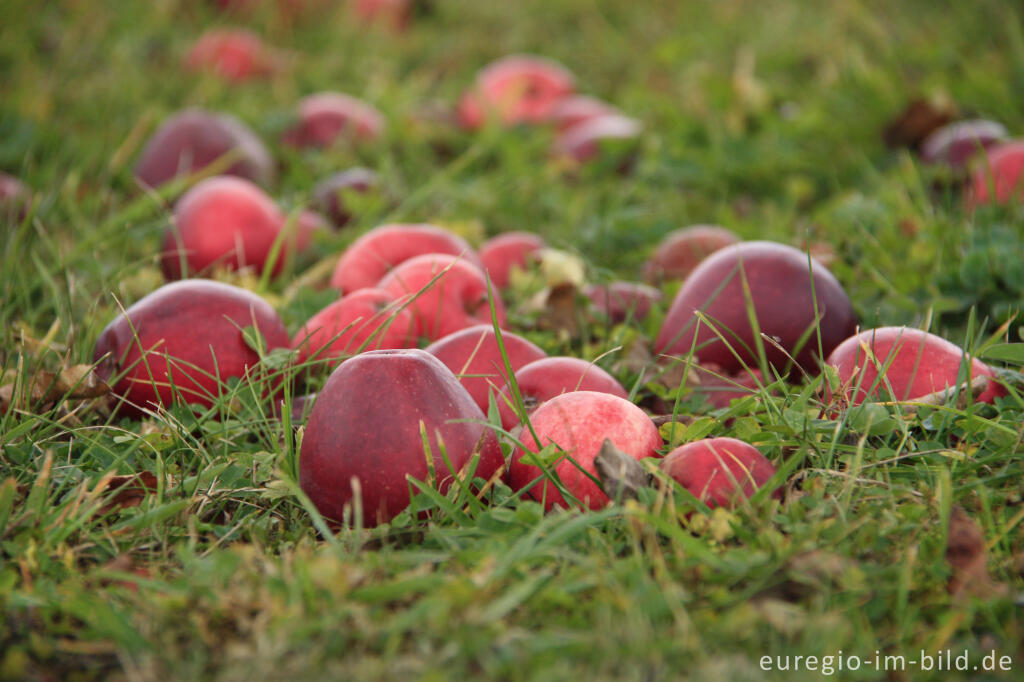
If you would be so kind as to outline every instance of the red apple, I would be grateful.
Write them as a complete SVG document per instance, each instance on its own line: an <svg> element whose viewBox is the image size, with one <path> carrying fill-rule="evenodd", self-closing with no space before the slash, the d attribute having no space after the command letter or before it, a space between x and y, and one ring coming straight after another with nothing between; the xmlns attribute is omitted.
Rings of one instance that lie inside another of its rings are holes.
<svg viewBox="0 0 1024 682"><path fill-rule="evenodd" d="M816 372L820 345L822 359L855 330L856 318L850 301L841 285L825 267L798 249L774 242L745 242L719 250L704 260L685 280L669 310L656 343L657 353L683 356L693 350L697 361L715 363L728 372L739 372L743 367L758 367L757 343L763 344L767 363L783 373L792 356L807 372ZM783 350L756 335L747 311L750 305L761 334L773 337ZM707 317L707 322L698 320L698 310Z"/></svg>
<svg viewBox="0 0 1024 682"><path fill-rule="evenodd" d="M569 159L581 163L597 158L601 153L603 147L613 141L618 144L627 144L631 149L639 137L642 127L637 120L618 114L607 114L584 120L568 128L557 136L553 144L553 152L556 157Z"/></svg>
<svg viewBox="0 0 1024 682"><path fill-rule="evenodd" d="M208 71L230 81L240 82L272 73L275 59L273 53L255 33L242 29L211 29L202 35L194 44L186 56L185 64L192 71Z"/></svg>
<svg viewBox="0 0 1024 682"><path fill-rule="evenodd" d="M417 349L369 351L345 361L333 372L315 401L302 441L299 460L299 484L324 517L334 522L344 521L344 508L361 500L362 523L369 527L388 522L409 505L410 477L426 482L433 476L436 488L444 493L475 452L481 453L475 475L488 480L502 465L502 455L493 432L483 426L484 415L449 369L429 353ZM430 448L429 466L421 428L425 431ZM442 444L454 471L450 471L441 452Z"/></svg>
<svg viewBox="0 0 1024 682"><path fill-rule="evenodd" d="M558 396L544 403L533 414L531 422L539 442L525 428L520 436L523 445L531 452L537 452L552 442L567 455L554 464L553 468L562 484L585 508L600 509L609 502L609 498L580 468L597 478L594 461L605 439L610 439L615 446L637 460L658 455L656 451L662 444L658 430L650 418L638 407L625 399L605 393L586 391L575 391ZM540 468L522 461L525 451L518 449L513 453L509 473L510 486L520 491L543 474ZM567 501L554 485L545 478L529 487L528 494L550 511L555 506L568 507Z"/></svg>
<svg viewBox="0 0 1024 682"><path fill-rule="evenodd" d="M304 363L310 360L341 359L367 350L409 348L415 342L413 318L408 309L402 309L393 296L379 289L361 289L333 302L311 317L292 339L292 347L299 351L298 362Z"/></svg>
<svg viewBox="0 0 1024 682"><path fill-rule="evenodd" d="M775 474L776 470L773 464L751 445L735 438L718 437L695 441L676 448L661 461L660 468L693 495L712 508L717 507L731 508L742 498L749 498ZM774 496L781 497L781 491L776 490Z"/></svg>
<svg viewBox="0 0 1024 682"><path fill-rule="evenodd" d="M549 121L553 123L559 132L564 132L578 123L609 114L621 115L620 111L608 103L594 97L583 95L572 95L562 99L554 105L549 115Z"/></svg>
<svg viewBox="0 0 1024 682"><path fill-rule="evenodd" d="M349 192L365 193L376 187L378 182L376 173L365 168L353 168L329 176L316 184L312 191L313 202L331 221L338 228L345 226L352 218L351 211L346 207L344 197Z"/></svg>
<svg viewBox="0 0 1024 682"><path fill-rule="evenodd" d="M563 98L574 92L574 77L565 67L549 59L526 55L512 55L493 62L478 73L474 87L463 96L459 103L457 113L460 124L466 129L476 129L492 118L507 126L523 123L541 123L548 119L554 106Z"/></svg>
<svg viewBox="0 0 1024 682"><path fill-rule="evenodd" d="M963 170L972 157L979 151L995 146L1010 137L1003 124L988 120L978 119L956 122L945 125L929 135L921 144L920 151L922 160L931 164L944 164L956 170Z"/></svg>
<svg viewBox="0 0 1024 682"><path fill-rule="evenodd" d="M276 173L272 157L258 137L244 124L232 116L209 112L199 109L187 109L167 118L146 144L135 169L136 177L146 186L157 187L174 178L200 170L229 153L233 153L234 163L223 173L245 178L265 186L272 184Z"/></svg>
<svg viewBox="0 0 1024 682"><path fill-rule="evenodd" d="M112 384L113 394L123 401L121 408L126 414L141 415L143 409L180 403L211 406L230 377L246 378L260 358L243 339L243 329L254 325L263 336L268 350L289 347L289 339L283 323L269 303L245 289L209 280L184 280L163 286L132 305L105 328L96 342L93 358L100 378Z"/></svg>
<svg viewBox="0 0 1024 682"><path fill-rule="evenodd" d="M645 318L653 305L657 304L662 299L661 292L654 288L640 283L623 281L615 281L600 285L588 285L584 291L595 307L599 310L613 323L620 323L629 320L641 320Z"/></svg>
<svg viewBox="0 0 1024 682"><path fill-rule="evenodd" d="M900 327L884 327L864 331L843 341L829 355L827 363L837 370L842 392L850 404L857 405L869 399L909 401L957 385L965 361L969 362L969 376L964 374L963 380L968 381L976 377L985 376L990 378L989 385L977 400L991 403L997 397L1005 395L1005 389L994 381L994 372L985 363L966 354L962 348L942 338L919 329Z"/></svg>
<svg viewBox="0 0 1024 682"><path fill-rule="evenodd" d="M1021 201L1024 195L1024 140L1016 140L1000 144L986 151L983 157L984 163L980 164L974 174L968 192L968 203L972 206L993 203L1004 204Z"/></svg>
<svg viewBox="0 0 1024 682"><path fill-rule="evenodd" d="M352 6L353 13L357 20L367 24L381 24L393 30L398 31L404 30L408 25L412 15L413 0L355 0Z"/></svg>
<svg viewBox="0 0 1024 682"><path fill-rule="evenodd" d="M694 225L670 232L658 246L644 268L644 274L647 281L658 282L668 280L685 279L699 263L712 253L720 249L740 242L739 237L729 230L715 225Z"/></svg>
<svg viewBox="0 0 1024 682"><path fill-rule="evenodd" d="M564 356L556 356L533 361L515 371L514 375L527 415L531 414L543 403L564 393L576 391L585 391L606 393L624 399L628 399L628 393L616 379L599 366L579 358ZM521 422L515 405L510 386L504 386L497 400L504 430L510 431Z"/></svg>
<svg viewBox="0 0 1024 682"><path fill-rule="evenodd" d="M285 132L283 138L286 143L294 146L327 148L340 138L355 142L367 141L379 138L384 132L385 120L381 113L368 103L346 94L335 92L321 92L303 98L299 103L297 122Z"/></svg>
<svg viewBox="0 0 1024 682"><path fill-rule="evenodd" d="M4 223L10 222L19 223L25 219L31 202L29 189L15 177L0 171L0 220Z"/></svg>
<svg viewBox="0 0 1024 682"><path fill-rule="evenodd" d="M484 242L479 249L479 257L484 269L488 274L494 286L502 290L508 287L512 268L528 269L530 261L535 261L537 253L546 246L544 239L533 232L513 231L500 234Z"/></svg>
<svg viewBox="0 0 1024 682"><path fill-rule="evenodd" d="M492 325L478 325L452 333L432 343L425 350L439 359L455 373L485 415L489 407L489 396L491 392L500 393L507 380L506 368ZM546 353L527 339L510 332L502 331L502 338L506 353L513 372L529 363L546 357Z"/></svg>
<svg viewBox="0 0 1024 682"><path fill-rule="evenodd" d="M446 254L433 253L421 255L403 262L382 278L377 286L397 298L414 297L408 305L414 316L418 336L432 341L477 324L488 324L491 318L490 300L493 301L499 325L504 326L506 322L504 305L499 297L490 298L484 274L478 267L459 257Z"/></svg>
<svg viewBox="0 0 1024 682"><path fill-rule="evenodd" d="M724 372L722 368L712 363L704 363L692 365L695 382L692 387L694 393L714 409L726 408L731 405L732 400L745 397L756 393L764 383L763 376L759 369L742 369L734 373Z"/></svg>
<svg viewBox="0 0 1024 682"><path fill-rule="evenodd" d="M279 275L289 254L300 251L308 244L311 231L315 228L315 213L300 218L291 235L280 235L287 220L275 202L256 185L242 178L218 176L200 182L183 195L175 207L173 224L166 230L163 242L162 269L169 281L193 274L207 274L216 266L234 270L251 266L262 272L267 265L273 247L278 238L282 240L272 272Z"/></svg>
<svg viewBox="0 0 1024 682"><path fill-rule="evenodd" d="M340 258L331 278L331 285L345 293L362 288L374 287L392 268L413 257L430 253L443 253L459 256L474 265L479 265L479 258L470 245L461 237L447 230L429 224L391 224L374 228L354 241Z"/></svg>

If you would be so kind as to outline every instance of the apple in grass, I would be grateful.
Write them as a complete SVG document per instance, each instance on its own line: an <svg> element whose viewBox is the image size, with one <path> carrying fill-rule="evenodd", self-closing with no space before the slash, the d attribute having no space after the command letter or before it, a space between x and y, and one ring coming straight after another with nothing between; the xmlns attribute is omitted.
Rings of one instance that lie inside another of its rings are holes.
<svg viewBox="0 0 1024 682"><path fill-rule="evenodd" d="M335 227L340 228L348 224L352 218L351 210L346 206L344 196L350 192L365 193L375 189L378 183L377 173L364 168L354 168L331 175L318 182L311 191L314 205L327 216Z"/></svg>
<svg viewBox="0 0 1024 682"><path fill-rule="evenodd" d="M559 132L563 132L577 124L591 119L606 115L621 115L620 111L613 106L602 100L588 95L571 95L560 100L552 107L548 120Z"/></svg>
<svg viewBox="0 0 1024 682"><path fill-rule="evenodd" d="M930 134L921 144L920 153L922 160L930 164L943 164L957 171L963 171L975 154L999 144L1009 138L1009 133L1001 123L982 119L974 119L947 124Z"/></svg>
<svg viewBox="0 0 1024 682"><path fill-rule="evenodd" d="M132 416L142 416L143 410L180 403L212 406L229 378L246 378L259 361L259 354L249 346L243 336L244 328L255 326L263 337L267 350L289 347L290 341L283 322L268 302L248 290L211 280L181 280L161 287L129 307L106 327L97 339L93 356L98 376L111 385L113 395L121 401L119 411Z"/></svg>
<svg viewBox="0 0 1024 682"><path fill-rule="evenodd" d="M759 367L758 344L763 345L766 362L784 375L793 358L806 372L816 373L820 361L855 330L856 318L850 301L842 286L824 266L803 252L787 245L763 241L741 243L721 249L702 261L683 283L666 316L654 347L658 354L685 356L693 350L695 359L702 363L715 363L726 372L735 373L747 367ZM747 307L751 307L759 332L774 339L774 344L756 334Z"/></svg>
<svg viewBox="0 0 1024 682"><path fill-rule="evenodd" d="M982 361L967 355L963 349L947 340L919 329L900 327L884 327L864 331L843 341L828 355L827 364L836 370L843 400L853 405L858 405L867 400L890 400L911 401L926 395L948 389L980 377L989 377L988 386L977 396L976 401L991 403L996 398L1006 394L1005 388L996 382L992 369Z"/></svg>
<svg viewBox="0 0 1024 682"><path fill-rule="evenodd" d="M441 360L458 378L484 413L488 411L490 393L500 393L507 381L507 371L495 331L491 325L477 325L450 334L429 345L425 350ZM502 340L509 363L513 372L531 362L548 356L545 352L527 339L513 333L502 331Z"/></svg>
<svg viewBox="0 0 1024 682"><path fill-rule="evenodd" d="M545 122L558 102L574 92L574 77L565 67L550 59L529 55L511 55L495 61L479 71L474 86L461 98L457 108L457 120L466 129L478 129L487 121L493 119L506 126L512 126L523 123L536 124Z"/></svg>
<svg viewBox="0 0 1024 682"><path fill-rule="evenodd" d="M340 138L353 142L362 142L377 139L382 135L385 127L385 120L382 114L370 104L353 96L337 92L322 92L306 96L299 102L296 123L284 132L283 141L291 146L328 148Z"/></svg>
<svg viewBox="0 0 1024 682"><path fill-rule="evenodd" d="M541 405L531 416L533 432L524 428L519 439L529 452L537 453L552 443L565 453L552 467L565 489L587 509L601 509L611 500L584 471L597 478L594 462L605 439L609 439L616 447L637 460L657 455L657 450L662 444L658 430L651 419L637 406L625 399L606 393L587 391L574 391L555 397ZM545 477L533 484L542 474L542 469L523 460L526 451L518 447L512 456L509 472L509 483L514 490L526 490L527 494L550 510L555 507L568 507L569 503L554 484Z"/></svg>
<svg viewBox="0 0 1024 682"><path fill-rule="evenodd" d="M660 302L662 298L661 292L653 287L636 282L614 281L606 284L592 284L585 287L584 292L596 308L600 311L613 323L619 323L629 320L639 321L645 318L653 306Z"/></svg>
<svg viewBox="0 0 1024 682"><path fill-rule="evenodd" d="M433 253L421 255L403 262L387 274L378 284L379 288L404 301L408 301L408 306L414 317L417 336L432 341L468 327L490 323L492 302L499 327L506 325L506 312L499 296L490 297L484 273L476 266L457 256Z"/></svg>
<svg viewBox="0 0 1024 682"><path fill-rule="evenodd" d="M259 36L249 30L225 28L208 30L193 44L185 58L186 67L193 71L207 71L231 82L241 82L271 74L275 67L275 56Z"/></svg>
<svg viewBox="0 0 1024 682"><path fill-rule="evenodd" d="M31 202L29 190L19 179L6 173L0 172L0 220L4 223L9 221L19 223L25 219Z"/></svg>
<svg viewBox="0 0 1024 682"><path fill-rule="evenodd" d="M1024 199L1024 140L1015 140L997 145L987 150L972 177L967 196L968 205L972 207L987 204L1002 204L1017 203Z"/></svg>
<svg viewBox="0 0 1024 682"><path fill-rule="evenodd" d="M276 175L274 162L264 143L243 123L233 116L193 108L182 111L166 119L146 143L135 168L135 175L143 185L155 188L175 178L197 172L230 153L233 160L231 165L222 171L225 175L238 176L264 186L272 184Z"/></svg>
<svg viewBox="0 0 1024 682"><path fill-rule="evenodd" d="M484 269L488 274L495 287L502 289L509 287L512 269L526 270L532 262L537 262L540 251L547 245L542 237L534 233L522 231L513 231L500 234L484 242L480 247L478 255Z"/></svg>
<svg viewBox="0 0 1024 682"><path fill-rule="evenodd" d="M390 521L410 504L410 477L423 481L433 478L433 485L443 494L476 454L480 454L474 476L489 480L504 463L494 432L484 426L484 414L449 369L431 354L417 349L368 351L345 361L333 372L316 399L305 430L299 456L299 481L302 489L325 518L338 524L346 519L345 508L362 503L350 513L361 513L364 526L370 527ZM424 432L430 448L430 467L424 445ZM445 462L442 445L452 468Z"/></svg>
<svg viewBox="0 0 1024 682"><path fill-rule="evenodd" d="M557 136L553 143L553 155L558 158L567 159L577 163L592 161L606 153L611 146L616 146L624 157L624 162L628 162L642 131L642 125L635 119L619 114L606 114L584 120L568 128Z"/></svg>
<svg viewBox="0 0 1024 682"><path fill-rule="evenodd" d="M477 254L463 238L450 231L428 224L390 224L377 227L364 234L353 242L339 260L330 280L331 286L345 293L362 288L374 287L390 270L408 259L425 254L442 253L458 256L476 266L481 265Z"/></svg>
<svg viewBox="0 0 1024 682"><path fill-rule="evenodd" d="M694 225L672 231L662 240L644 267L644 275L646 280L657 283L667 280L683 280L707 257L719 249L739 243L741 239L730 230L714 225Z"/></svg>
<svg viewBox="0 0 1024 682"><path fill-rule="evenodd" d="M741 499L749 498L769 481L776 472L774 465L752 445L734 438L726 437L717 437L695 441L676 448L661 461L660 468L689 492L710 507L733 508ZM781 490L776 490L772 496L781 498Z"/></svg>

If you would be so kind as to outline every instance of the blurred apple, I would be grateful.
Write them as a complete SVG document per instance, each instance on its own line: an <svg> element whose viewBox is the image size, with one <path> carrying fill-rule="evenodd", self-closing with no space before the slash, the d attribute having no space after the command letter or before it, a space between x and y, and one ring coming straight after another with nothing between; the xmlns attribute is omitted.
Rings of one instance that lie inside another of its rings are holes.
<svg viewBox="0 0 1024 682"><path fill-rule="evenodd" d="M526 270L531 262L539 261L538 252L546 246L543 238L533 232L513 231L500 234L488 240L481 245L478 254L484 269L490 277L494 286L502 290L509 286L511 269L516 268Z"/></svg>
<svg viewBox="0 0 1024 682"><path fill-rule="evenodd" d="M345 226L352 219L351 210L347 207L343 196L350 192L364 193L375 189L378 183L377 174L367 169L361 168L353 168L348 170L333 174L322 180L315 185L312 191L313 202L331 221L334 226L339 228Z"/></svg>
<svg viewBox="0 0 1024 682"><path fill-rule="evenodd" d="M266 76L273 72L275 65L275 56L259 36L249 30L224 28L207 30L193 45L185 58L185 65L192 71L207 71L233 82L240 82L257 77Z"/></svg>
<svg viewBox="0 0 1024 682"><path fill-rule="evenodd" d="M369 141L380 137L385 129L385 120L382 114L370 104L346 94L335 92L321 92L304 97L299 103L296 123L283 134L284 142L293 146L327 148L340 138L353 142Z"/></svg>
<svg viewBox="0 0 1024 682"><path fill-rule="evenodd" d="M675 230L666 235L644 267L644 276L648 281L659 283L665 280L681 280L686 278L700 262L712 253L724 247L739 243L740 238L730 230L714 225L695 225Z"/></svg>
<svg viewBox="0 0 1024 682"><path fill-rule="evenodd" d="M481 69L477 76L473 88L464 94L458 105L457 115L460 123L465 129L476 129L492 118L506 126L511 126L523 123L537 124L546 121L557 103L574 91L574 77L565 67L550 59L528 55L511 55L498 60Z"/></svg>

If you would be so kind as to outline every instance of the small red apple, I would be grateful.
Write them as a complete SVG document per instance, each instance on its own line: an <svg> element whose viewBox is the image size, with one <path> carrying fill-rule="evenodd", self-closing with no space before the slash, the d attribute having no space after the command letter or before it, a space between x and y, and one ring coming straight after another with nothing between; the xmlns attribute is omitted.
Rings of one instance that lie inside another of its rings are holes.
<svg viewBox="0 0 1024 682"><path fill-rule="evenodd" d="M415 340L412 314L397 303L392 295L379 289L362 289L354 292L328 305L308 320L292 339L292 347L299 351L298 362L304 363L310 360L341 359L369 350L409 348L413 346Z"/></svg>
<svg viewBox="0 0 1024 682"><path fill-rule="evenodd" d="M488 274L494 286L500 289L506 289L510 282L510 275L513 268L527 269L531 260L536 260L537 253L546 246L545 241L539 235L529 232L513 231L500 234L488 240L481 245L478 254L484 269Z"/></svg>
<svg viewBox="0 0 1024 682"><path fill-rule="evenodd" d="M144 185L157 187L174 178L200 170L229 153L233 154L234 162L223 174L242 177L264 186L272 185L276 172L274 162L268 150L256 135L244 124L232 116L195 109L186 109L166 119L146 144L135 169L135 175Z"/></svg>
<svg viewBox="0 0 1024 682"><path fill-rule="evenodd" d="M1003 204L1021 201L1024 197L1024 144L1024 140L1014 140L997 145L987 150L983 156L984 163L981 163L973 175L971 185L968 189L968 205L973 206L992 203Z"/></svg>
<svg viewBox="0 0 1024 682"><path fill-rule="evenodd" d="M529 416L543 403L564 393L576 391L585 391L606 393L627 400L629 394L616 379L599 366L580 358L565 356L555 356L532 361L516 370L514 375L524 407ZM509 432L520 423L520 417L515 408L511 388L506 384L497 400L503 428Z"/></svg>
<svg viewBox="0 0 1024 682"><path fill-rule="evenodd" d="M446 254L433 253L421 255L403 262L392 270L378 283L378 287L403 300L410 298L409 307L414 317L418 336L432 341L477 324L488 324L491 318L490 302L493 302L499 325L504 326L506 322L505 308L499 296L490 299L484 274L478 267L459 257Z"/></svg>
<svg viewBox="0 0 1024 682"><path fill-rule="evenodd" d="M790 355L809 373L818 369L819 344L822 359L855 330L856 319L851 303L842 286L825 267L798 249L774 242L756 241L741 243L721 249L705 259L685 280L667 314L656 343L656 351L661 354L686 355L693 349L695 358L701 363L712 362L731 372L759 365L757 345L762 343L767 362L781 373L790 362ZM755 335L747 307L751 308L760 333L774 338L775 344ZM708 320L698 320L698 311Z"/></svg>
<svg viewBox="0 0 1024 682"><path fill-rule="evenodd" d="M542 404L531 417L531 423L539 441L535 440L531 432L524 429L520 436L523 444L530 452L537 452L552 442L576 462L564 457L552 466L562 484L585 508L600 509L609 502L608 496L580 468L597 478L594 461L605 439L609 439L619 449L638 460L656 455L662 443L658 430L651 419L637 406L625 399L605 393L586 391L575 391L558 396ZM533 499L544 504L546 511L556 506L567 507L568 503L555 486L545 478L530 486L543 473L540 468L522 461L525 451L518 449L513 453L509 473L510 485L517 491L529 486L528 493Z"/></svg>
<svg viewBox="0 0 1024 682"><path fill-rule="evenodd" d="M120 407L127 414L138 416L146 409L180 402L211 406L230 377L246 378L260 357L243 339L243 329L254 325L264 338L268 350L289 346L289 339L283 323L269 303L245 289L209 280L183 280L163 286L135 303L111 322L97 338L93 356L99 377L111 384L115 396L124 401Z"/></svg>
<svg viewBox="0 0 1024 682"><path fill-rule="evenodd" d="M1007 129L1001 123L980 119L949 123L929 135L921 144L920 151L922 160L931 164L944 164L956 170L963 170L974 155L981 150L988 149L1006 140L1009 136Z"/></svg>
<svg viewBox="0 0 1024 682"><path fill-rule="evenodd" d="M410 501L410 477L423 481L433 478L433 485L444 494L475 452L481 453L475 475L488 480L502 465L502 455L493 432L484 426L484 415L449 369L433 356L419 349L368 351L345 361L333 372L316 399L304 432L299 459L299 484L323 516L333 522L343 522L345 506L360 503L363 525L370 527L387 522L407 507ZM425 454L423 429L429 443L430 455ZM454 470L450 471L442 452L442 446Z"/></svg>
<svg viewBox="0 0 1024 682"><path fill-rule="evenodd" d="M393 268L412 257L432 253L445 253L461 257L470 263L479 266L479 259L476 253L464 239L454 233L436 226L427 224L391 224L377 227L364 234L352 243L341 257L331 277L331 285L345 293L362 288L374 287Z"/></svg>
<svg viewBox="0 0 1024 682"><path fill-rule="evenodd" d="M739 237L729 230L715 225L695 225L671 231L658 246L644 268L644 275L647 280L655 283L667 280L683 280L709 255L720 249L740 242Z"/></svg>
<svg viewBox="0 0 1024 682"><path fill-rule="evenodd" d="M478 73L474 87L463 96L459 103L457 113L460 124L467 129L477 129L492 117L507 127L523 123L537 124L547 120L556 104L574 91L574 77L565 67L549 59L527 55L512 55L491 63Z"/></svg>
<svg viewBox="0 0 1024 682"><path fill-rule="evenodd" d="M991 403L997 397L1005 395L1005 389L993 380L993 370L980 360L971 357L960 347L942 338L919 329L900 327L884 327L864 331L843 341L829 355L826 363L837 370L842 392L850 404L857 405L869 399L887 400L891 397L905 402L958 385L965 360L969 362L969 375L964 375L965 382L980 376L990 377L989 385L976 400Z"/></svg>
<svg viewBox="0 0 1024 682"><path fill-rule="evenodd" d="M185 64L192 71L209 71L229 81L240 82L257 77L266 76L273 72L275 59L273 54L259 36L249 30L239 29L211 29L202 35L193 45L186 56Z"/></svg>
<svg viewBox="0 0 1024 682"><path fill-rule="evenodd" d="M553 152L556 157L569 159L581 163L597 158L605 145L613 141L617 144L627 144L631 149L638 140L642 127L638 121L620 114L608 114L584 120L568 128L557 136L553 144Z"/></svg>
<svg viewBox="0 0 1024 682"><path fill-rule="evenodd" d="M609 114L621 115L620 111L608 103L594 97L583 95L572 95L562 99L553 106L548 119L556 128L560 132L564 132L578 123Z"/></svg>
<svg viewBox="0 0 1024 682"><path fill-rule="evenodd" d="M645 318L650 311L651 307L661 301L661 292L655 288L635 282L619 281L615 281L600 285L588 285L584 291L595 307L599 310L613 323L619 323L629 320L639 321Z"/></svg>
<svg viewBox="0 0 1024 682"><path fill-rule="evenodd" d="M425 350L439 359L455 373L485 415L489 407L490 392L499 393L506 384L507 372L494 329L491 325L477 325L450 334L432 343ZM547 357L545 352L527 339L510 332L502 331L502 339L512 372L531 362Z"/></svg>
<svg viewBox="0 0 1024 682"><path fill-rule="evenodd" d="M385 127L385 118L376 108L364 101L346 94L335 92L322 92L307 96L299 102L297 122L283 134L284 143L299 147L312 147L325 148L331 146L339 138L354 142L368 141L381 137Z"/></svg>
<svg viewBox="0 0 1024 682"><path fill-rule="evenodd" d="M365 193L375 188L378 183L377 174L367 169L361 168L354 168L328 176L316 184L312 191L313 202L331 221L338 228L345 226L352 218L351 211L347 208L343 196L350 192Z"/></svg>
<svg viewBox="0 0 1024 682"><path fill-rule="evenodd" d="M773 464L752 445L734 438L718 437L695 441L676 448L661 461L661 469L692 494L710 507L732 508L740 498L749 498L775 474L776 470ZM781 490L776 490L773 497L781 497Z"/></svg>

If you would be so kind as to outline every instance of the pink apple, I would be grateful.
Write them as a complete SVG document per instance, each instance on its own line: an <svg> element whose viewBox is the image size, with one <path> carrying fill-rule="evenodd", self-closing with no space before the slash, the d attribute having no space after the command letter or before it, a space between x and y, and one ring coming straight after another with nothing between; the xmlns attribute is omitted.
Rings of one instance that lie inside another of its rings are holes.
<svg viewBox="0 0 1024 682"><path fill-rule="evenodd" d="M568 128L557 136L553 144L553 152L556 157L569 159L580 163L592 160L600 156L604 146L613 143L633 148L643 127L637 120L618 114L607 114L584 120Z"/></svg>
<svg viewBox="0 0 1024 682"><path fill-rule="evenodd" d="M385 127L385 120L382 114L370 104L346 94L335 92L321 92L306 97L299 102L297 122L284 133L284 141L292 146L325 148L334 144L336 140L343 139L353 142L369 141L381 137Z"/></svg>
<svg viewBox="0 0 1024 682"><path fill-rule="evenodd" d="M312 191L313 202L331 221L338 228L345 226L352 218L351 212L343 197L350 192L366 193L375 188L378 183L377 175L372 171L362 168L354 168L327 176L315 185Z"/></svg>
<svg viewBox="0 0 1024 682"><path fill-rule="evenodd" d="M146 186L157 187L173 179L202 169L229 153L233 154L234 162L222 173L242 177L265 186L272 184L276 174L274 162L268 150L256 135L242 122L230 115L214 113L199 109L186 109L166 119L146 144L135 169L136 177Z"/></svg>
<svg viewBox="0 0 1024 682"><path fill-rule="evenodd" d="M6 223L9 219L14 223L20 223L25 219L31 202L29 189L16 177L0 172L0 224Z"/></svg>
<svg viewBox="0 0 1024 682"><path fill-rule="evenodd" d="M413 346L415 339L412 313L407 309L403 309L391 294L379 289L362 289L354 292L330 304L310 318L292 339L292 347L299 351L298 362L304 363L310 360L337 360L369 350L408 348Z"/></svg>
<svg viewBox="0 0 1024 682"><path fill-rule="evenodd" d="M621 115L620 111L608 103L594 97L583 95L573 95L564 98L554 105L549 116L549 121L554 124L558 132L564 132L578 123L602 116L612 114Z"/></svg>
<svg viewBox="0 0 1024 682"><path fill-rule="evenodd" d="M864 331L843 341L829 355L827 363L837 370L842 392L850 403L856 405L868 399L891 399L907 401L955 386L959 383L963 364L969 362L969 376L965 375L963 380L984 376L991 378L988 387L977 399L981 402L990 402L1007 392L1002 386L991 380L994 376L993 370L980 360L968 356L962 348L942 338L919 329L900 327L884 327Z"/></svg>
<svg viewBox="0 0 1024 682"><path fill-rule="evenodd" d="M599 366L579 358L564 356L557 356L532 361L515 371L514 375L527 415L531 414L543 403L564 393L576 391L585 391L606 393L628 400L628 393L616 379ZM510 431L520 423L510 386L504 386L497 400L503 428Z"/></svg>
<svg viewBox="0 0 1024 682"><path fill-rule="evenodd" d="M596 285L588 285L584 291L595 307L599 310L613 323L619 323L629 320L639 321L645 318L650 311L651 307L661 301L661 292L653 287L635 282L615 281L606 284Z"/></svg>
<svg viewBox="0 0 1024 682"><path fill-rule="evenodd" d="M229 81L239 82L270 74L274 69L275 58L273 53L256 33L242 29L211 29L202 35L188 52L185 62L187 67L194 71L209 71Z"/></svg>
<svg viewBox="0 0 1024 682"><path fill-rule="evenodd" d="M439 359L453 371L484 413L488 413L490 393L500 393L505 384L508 376L495 331L491 325L477 325L450 334L432 343L425 350ZM546 353L527 339L510 332L502 331L502 340L513 372L529 363L546 357Z"/></svg>
<svg viewBox="0 0 1024 682"><path fill-rule="evenodd" d="M968 203L972 206L991 203L1004 204L1021 201L1024 196L1024 146L1024 140L1015 140L1000 144L986 151L972 179L971 185L968 190Z"/></svg>
<svg viewBox="0 0 1024 682"><path fill-rule="evenodd" d="M740 242L740 238L730 230L714 225L693 225L670 232L658 246L644 268L644 274L647 281L658 282L666 280L683 280L710 254L720 249Z"/></svg>
<svg viewBox="0 0 1024 682"><path fill-rule="evenodd" d="M479 266L479 258L470 245L460 236L436 226L425 224L391 224L374 228L354 241L340 258L331 278L331 285L345 293L361 288L374 287L392 268L413 257L430 253L445 253L461 257L470 263Z"/></svg>
<svg viewBox="0 0 1024 682"><path fill-rule="evenodd" d="M392 270L377 285L397 298L410 297L409 307L414 317L418 336L432 341L477 324L488 324L491 319L490 303L493 302L499 325L504 326L506 322L505 309L500 297L489 298L487 285L483 272L476 266L459 257L446 254L433 253L421 255L403 262Z"/></svg>
<svg viewBox="0 0 1024 682"><path fill-rule="evenodd" d="M540 235L528 232L514 231L500 234L484 242L479 249L479 257L484 269L488 274L494 286L500 289L506 289L510 282L510 273L513 268L526 270L531 262L536 260L536 254L547 245Z"/></svg>
<svg viewBox="0 0 1024 682"><path fill-rule="evenodd" d="M947 124L929 135L921 144L920 152L923 162L934 164L944 164L956 170L963 170L974 155L980 151L990 148L1006 140L1009 135L1004 125L993 121L978 119Z"/></svg>
<svg viewBox="0 0 1024 682"><path fill-rule="evenodd" d="M576 391L558 396L544 403L533 414L531 422L538 441L529 430L524 429L520 436L521 442L531 452L536 453L552 442L566 454L552 468L566 490L586 508L601 509L610 499L580 468L597 478L594 461L605 439L609 439L616 447L638 460L656 455L662 443L657 427L641 409L627 400L604 392ZM517 491L529 486L528 493L533 499L544 504L546 511L556 506L568 507L567 500L546 477L530 486L543 473L540 468L522 461L525 451L518 449L513 453L509 473L510 485Z"/></svg>
<svg viewBox="0 0 1024 682"><path fill-rule="evenodd" d="M457 115L460 123L466 129L476 129L492 118L507 126L523 123L537 124L547 120L556 104L574 91L574 77L565 67L549 59L526 55L514 55L497 60L484 68L478 73L474 87L463 96L459 103Z"/></svg>
<svg viewBox="0 0 1024 682"><path fill-rule="evenodd" d="M741 499L750 497L770 480L776 471L774 465L752 445L734 438L718 437L695 441L676 448L661 461L660 468L693 495L712 508L717 507L731 508ZM776 490L774 496L781 497L781 490Z"/></svg>

